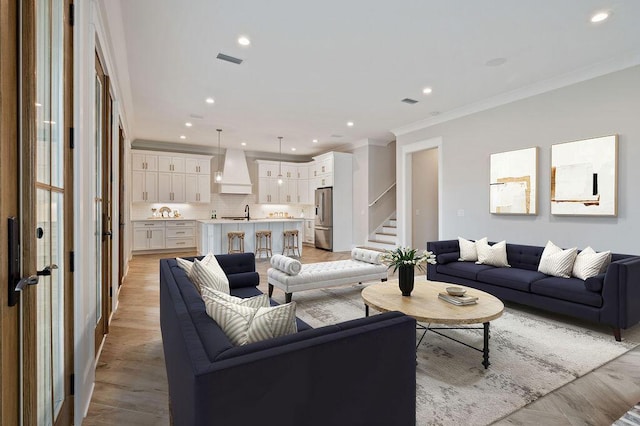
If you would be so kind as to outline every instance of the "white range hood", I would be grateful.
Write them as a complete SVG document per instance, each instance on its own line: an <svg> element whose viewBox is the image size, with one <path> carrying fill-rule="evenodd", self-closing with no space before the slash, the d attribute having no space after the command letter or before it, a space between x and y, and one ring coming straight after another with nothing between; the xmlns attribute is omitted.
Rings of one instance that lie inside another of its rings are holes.
<svg viewBox="0 0 640 426"><path fill-rule="evenodd" d="M220 184L220 193L233 194L252 194L252 188L246 158L243 150L227 149L225 153L225 157L222 181Z"/></svg>

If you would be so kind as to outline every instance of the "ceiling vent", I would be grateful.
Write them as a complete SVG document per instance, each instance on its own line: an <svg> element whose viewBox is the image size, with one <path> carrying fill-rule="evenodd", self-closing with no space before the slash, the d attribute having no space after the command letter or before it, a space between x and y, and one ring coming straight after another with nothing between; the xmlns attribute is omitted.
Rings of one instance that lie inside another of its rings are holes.
<svg viewBox="0 0 640 426"><path fill-rule="evenodd" d="M333 134L329 136L332 138L341 138L344 136L342 135L337 134Z"/></svg>
<svg viewBox="0 0 640 426"><path fill-rule="evenodd" d="M410 98L405 98L400 102L406 103L412 105L418 103L418 101Z"/></svg>
<svg viewBox="0 0 640 426"><path fill-rule="evenodd" d="M196 114L190 114L189 117L195 119L201 120L204 119L204 116Z"/></svg>
<svg viewBox="0 0 640 426"><path fill-rule="evenodd" d="M244 61L242 59L236 58L219 52L216 58L222 60L230 62L236 64L240 64Z"/></svg>

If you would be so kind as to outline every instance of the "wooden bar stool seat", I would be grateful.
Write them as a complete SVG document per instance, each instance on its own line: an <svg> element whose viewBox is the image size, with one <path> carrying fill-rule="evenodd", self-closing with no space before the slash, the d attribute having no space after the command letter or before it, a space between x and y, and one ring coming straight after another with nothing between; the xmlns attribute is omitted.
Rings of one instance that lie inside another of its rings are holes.
<svg viewBox="0 0 640 426"><path fill-rule="evenodd" d="M256 247L255 252L256 258L260 258L262 253L266 254L267 258L273 257L272 248L272 232L269 230L259 230L255 232L256 242Z"/></svg>
<svg viewBox="0 0 640 426"><path fill-rule="evenodd" d="M284 230L283 234L284 240L282 255L289 255L290 253L294 256L300 257L299 244L299 232L296 228L292 230Z"/></svg>
<svg viewBox="0 0 640 426"><path fill-rule="evenodd" d="M235 253L244 253L244 243L245 231L231 231L227 233L228 239L228 254ZM237 247L236 246L236 241L238 242Z"/></svg>

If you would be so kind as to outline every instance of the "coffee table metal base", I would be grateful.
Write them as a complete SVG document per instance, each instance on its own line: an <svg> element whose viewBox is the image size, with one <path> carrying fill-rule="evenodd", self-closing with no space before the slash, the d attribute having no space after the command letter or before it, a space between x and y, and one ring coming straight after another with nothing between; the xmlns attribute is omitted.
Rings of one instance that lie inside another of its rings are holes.
<svg viewBox="0 0 640 426"><path fill-rule="evenodd" d="M416 323L416 329L423 330L423 332L416 346L416 350L418 349L428 331L433 332L441 336L461 344L472 349L483 353L483 360L482 364L486 370L491 364L489 361L489 349L490 327L490 322L484 322L482 327L430 327L429 325L425 326L419 323ZM443 334L438 330L455 330L457 329L465 329L463 330L478 329L483 330L483 348L481 349L473 346L447 335ZM369 306L365 304L365 316L369 317Z"/></svg>

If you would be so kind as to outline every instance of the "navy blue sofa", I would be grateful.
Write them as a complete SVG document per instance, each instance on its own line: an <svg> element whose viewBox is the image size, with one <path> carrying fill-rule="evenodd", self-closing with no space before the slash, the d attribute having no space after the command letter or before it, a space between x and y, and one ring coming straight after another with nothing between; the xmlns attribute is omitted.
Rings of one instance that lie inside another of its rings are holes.
<svg viewBox="0 0 640 426"><path fill-rule="evenodd" d="M175 259L162 259L160 263L160 319L169 390L170 407L173 424L178 425L375 425L379 424L414 425L416 417L415 320L398 312L382 314L315 329L298 319L298 333L234 348L216 322L207 315L203 300ZM215 256L228 277L232 296L249 297L262 293L256 288L259 282L253 253Z"/></svg>
<svg viewBox="0 0 640 426"><path fill-rule="evenodd" d="M459 284L483 290L504 300L514 302L611 326L617 341L621 341L621 329L626 329L640 322L640 256L612 254L611 263L605 272L586 280L575 278L561 278L549 276L537 271L544 247L513 244L506 243L507 258L510 268L498 268L486 265L477 265L473 262L458 261L459 255L459 244L457 240L427 242L427 249L436 255L437 264L427 266L427 279L432 280Z"/></svg>

